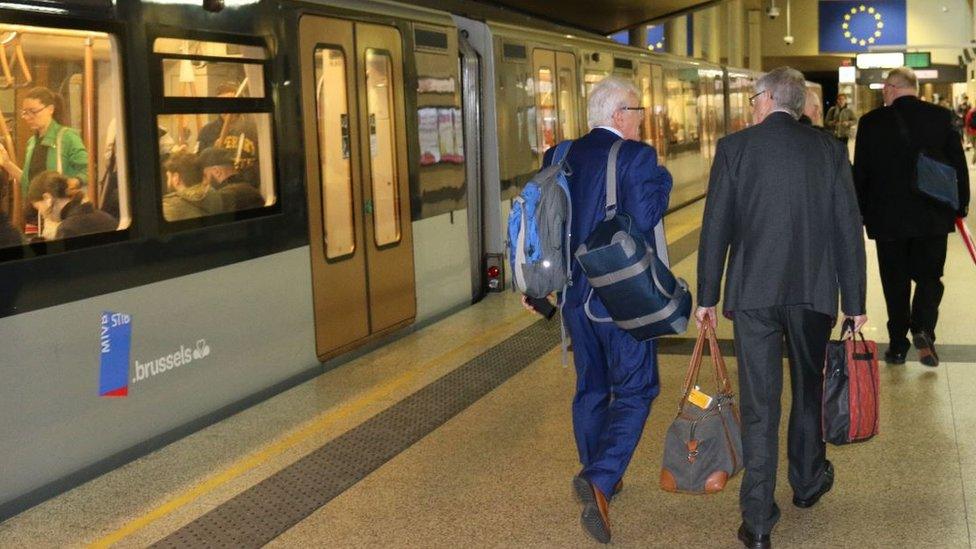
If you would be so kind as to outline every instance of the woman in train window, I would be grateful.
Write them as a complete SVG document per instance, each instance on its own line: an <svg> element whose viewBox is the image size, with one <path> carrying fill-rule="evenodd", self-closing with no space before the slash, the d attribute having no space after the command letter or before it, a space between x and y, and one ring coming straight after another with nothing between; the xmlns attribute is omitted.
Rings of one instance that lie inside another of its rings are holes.
<svg viewBox="0 0 976 549"><path fill-rule="evenodd" d="M75 129L67 126L64 117L63 99L56 93L44 87L36 87L27 92L22 102L20 115L34 134L28 139L24 159L23 167L19 167L0 144L0 166L10 174L12 178L20 179L22 192L20 196L25 196L31 179L44 171L51 170L63 174L68 180L70 189L77 189L84 185L87 177L88 154L80 135ZM25 218L29 224L38 213L27 203L25 209ZM43 237L53 238L57 227L48 226Z"/></svg>

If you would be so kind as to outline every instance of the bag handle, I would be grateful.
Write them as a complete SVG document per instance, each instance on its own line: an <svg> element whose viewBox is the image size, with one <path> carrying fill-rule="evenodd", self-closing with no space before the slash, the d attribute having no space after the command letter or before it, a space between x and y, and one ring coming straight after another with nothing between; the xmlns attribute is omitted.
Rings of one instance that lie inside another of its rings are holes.
<svg viewBox="0 0 976 549"><path fill-rule="evenodd" d="M727 371L714 331L707 319L700 330L692 355L684 385L684 390L678 406L680 412L688 398L691 391L698 379L703 358L704 345L707 338L713 364L719 395L731 395L732 393Z"/></svg>
<svg viewBox="0 0 976 549"><path fill-rule="evenodd" d="M858 336L860 337L863 349L867 349L867 342L862 331L854 329L854 322L852 318L848 318L843 321L841 332L841 340L854 339L855 341L855 350L856 348L856 340Z"/></svg>
<svg viewBox="0 0 976 549"><path fill-rule="evenodd" d="M610 220L616 215L617 197L617 176L616 169L618 153L624 141L623 139L615 141L610 149L607 166L606 183L606 199L605 222Z"/></svg>

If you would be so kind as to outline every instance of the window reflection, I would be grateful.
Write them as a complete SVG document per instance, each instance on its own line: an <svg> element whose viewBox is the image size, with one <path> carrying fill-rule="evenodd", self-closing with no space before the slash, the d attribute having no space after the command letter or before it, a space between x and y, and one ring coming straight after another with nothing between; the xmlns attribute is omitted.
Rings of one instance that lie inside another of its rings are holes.
<svg viewBox="0 0 976 549"><path fill-rule="evenodd" d="M355 247L352 176L350 152L350 124L348 110L346 60L343 52L336 48L318 48L315 52L316 103L318 128L321 187L324 217L324 231L326 258L334 259L351 254Z"/></svg>
<svg viewBox="0 0 976 549"><path fill-rule="evenodd" d="M186 59L163 59L164 95L172 97L263 98L264 96L263 66L259 64L232 63L199 61ZM233 90L226 86L227 83L234 83Z"/></svg>
<svg viewBox="0 0 976 549"><path fill-rule="evenodd" d="M367 105L372 191L372 207L375 244L381 246L400 241L399 187L395 146L396 132L394 118L392 79L393 71L391 58L388 52L371 48L366 50L366 71Z"/></svg>

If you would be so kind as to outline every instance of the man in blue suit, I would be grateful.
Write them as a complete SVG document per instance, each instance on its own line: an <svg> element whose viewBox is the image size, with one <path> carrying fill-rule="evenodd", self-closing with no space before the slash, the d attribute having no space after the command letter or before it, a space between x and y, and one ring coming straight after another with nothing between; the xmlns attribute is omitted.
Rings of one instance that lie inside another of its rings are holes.
<svg viewBox="0 0 976 549"><path fill-rule="evenodd" d="M574 489L584 506L581 517L583 528L598 541L608 544L611 534L607 503L621 487L621 480L639 440L653 400L659 391L655 341L639 342L612 323L591 322L583 309L591 287L579 268L573 268L562 316L572 338L578 389L573 401L574 432L582 469L573 480ZM575 250L605 217L605 181L609 151L614 142L625 139L617 158L618 207L630 215L649 241L654 241L653 231L666 210L672 185L670 173L658 164L655 149L639 140L643 113L638 89L631 81L609 76L593 87L588 102L588 122L591 132L572 143L566 159L572 171L569 182L572 206L571 249ZM609 316L595 295L590 307L595 316ZM545 154L544 165L550 164L554 148Z"/></svg>

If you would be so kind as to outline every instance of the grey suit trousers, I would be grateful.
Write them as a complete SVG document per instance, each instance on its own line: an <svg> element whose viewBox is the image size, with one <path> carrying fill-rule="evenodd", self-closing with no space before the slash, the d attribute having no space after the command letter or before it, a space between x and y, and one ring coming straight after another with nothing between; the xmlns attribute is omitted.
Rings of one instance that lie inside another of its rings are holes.
<svg viewBox="0 0 976 549"><path fill-rule="evenodd" d="M778 306L764 309L734 311L734 333L738 370L745 472L740 491L740 499L743 521L752 532L759 536L770 533L780 514L774 499L779 445L779 426L783 380L782 357L784 338L788 352L792 391L792 399L788 435L789 481L796 497L807 500L823 486L826 454L821 432L823 371L826 349L831 330L832 318L802 306Z"/></svg>

